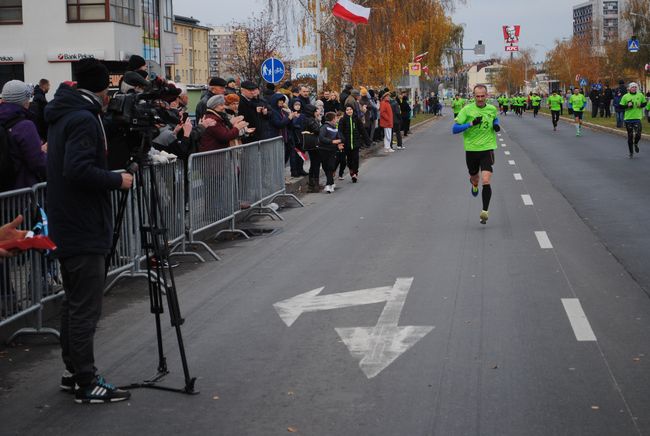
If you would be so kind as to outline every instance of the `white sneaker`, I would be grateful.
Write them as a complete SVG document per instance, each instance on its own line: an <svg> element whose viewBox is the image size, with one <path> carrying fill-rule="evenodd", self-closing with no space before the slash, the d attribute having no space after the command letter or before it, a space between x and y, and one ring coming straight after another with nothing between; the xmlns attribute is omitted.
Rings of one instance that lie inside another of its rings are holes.
<svg viewBox="0 0 650 436"><path fill-rule="evenodd" d="M332 184L331 187L332 192L334 192L335 188L336 188L336 184Z"/></svg>
<svg viewBox="0 0 650 436"><path fill-rule="evenodd" d="M332 190L330 185L326 185L324 189L325 192L327 193L331 193L334 191Z"/></svg>
<svg viewBox="0 0 650 436"><path fill-rule="evenodd" d="M399 150L403 150L406 148L402 146L400 146L395 147Z"/></svg>
<svg viewBox="0 0 650 436"><path fill-rule="evenodd" d="M395 150L391 148L385 148L384 151L386 153L391 153L395 152Z"/></svg>

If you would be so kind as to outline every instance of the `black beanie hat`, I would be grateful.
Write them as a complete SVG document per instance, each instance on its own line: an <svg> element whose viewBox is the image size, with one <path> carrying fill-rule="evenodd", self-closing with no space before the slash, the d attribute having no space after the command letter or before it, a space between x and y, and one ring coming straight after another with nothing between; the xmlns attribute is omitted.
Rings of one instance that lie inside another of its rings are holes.
<svg viewBox="0 0 650 436"><path fill-rule="evenodd" d="M130 71L134 71L140 68L141 67L146 65L146 62L144 58L138 55L133 55L129 58L128 65L128 70Z"/></svg>
<svg viewBox="0 0 650 436"><path fill-rule="evenodd" d="M85 89L92 92L99 92L108 88L110 83L109 72L106 66L96 59L92 58L85 58L77 62L75 66L76 79L77 83L77 88L81 89Z"/></svg>

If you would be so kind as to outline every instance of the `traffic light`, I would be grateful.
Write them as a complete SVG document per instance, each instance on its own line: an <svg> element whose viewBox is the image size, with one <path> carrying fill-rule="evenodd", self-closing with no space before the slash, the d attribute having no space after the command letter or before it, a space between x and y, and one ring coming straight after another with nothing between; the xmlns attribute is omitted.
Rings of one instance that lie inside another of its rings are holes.
<svg viewBox="0 0 650 436"><path fill-rule="evenodd" d="M478 44L475 45L474 50L475 55L485 55L485 46L482 42L482 40L480 40L479 39Z"/></svg>

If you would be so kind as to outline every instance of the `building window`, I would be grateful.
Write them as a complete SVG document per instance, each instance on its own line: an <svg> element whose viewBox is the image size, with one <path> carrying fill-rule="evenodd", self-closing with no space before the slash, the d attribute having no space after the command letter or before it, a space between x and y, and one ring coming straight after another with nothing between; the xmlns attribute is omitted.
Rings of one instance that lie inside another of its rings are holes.
<svg viewBox="0 0 650 436"><path fill-rule="evenodd" d="M69 22L92 21L106 21L108 16L108 5L106 1L90 0L67 0L67 13Z"/></svg>
<svg viewBox="0 0 650 436"><path fill-rule="evenodd" d="M163 30L167 32L173 32L173 20L174 22L173 7L172 0L164 0L164 9L163 26Z"/></svg>
<svg viewBox="0 0 650 436"><path fill-rule="evenodd" d="M0 88L2 88L6 82L13 80L19 80L24 81L24 64L2 64L0 67Z"/></svg>
<svg viewBox="0 0 650 436"><path fill-rule="evenodd" d="M22 0L0 0L0 24L22 24Z"/></svg>
<svg viewBox="0 0 650 436"><path fill-rule="evenodd" d="M111 20L116 22L133 25L136 25L135 0L110 0L110 16Z"/></svg>
<svg viewBox="0 0 650 436"><path fill-rule="evenodd" d="M158 4L158 0L143 0L143 34L144 56L145 59L154 61L161 65L160 46L160 36L159 32L160 28L160 17Z"/></svg>

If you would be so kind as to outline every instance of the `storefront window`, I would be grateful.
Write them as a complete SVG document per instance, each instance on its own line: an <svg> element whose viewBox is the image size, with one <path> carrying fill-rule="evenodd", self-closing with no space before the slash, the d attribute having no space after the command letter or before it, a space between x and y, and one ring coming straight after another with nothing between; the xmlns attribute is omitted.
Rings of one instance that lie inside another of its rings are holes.
<svg viewBox="0 0 650 436"><path fill-rule="evenodd" d="M106 21L108 13L106 1L90 0L67 0L67 6L68 20L69 22L92 21Z"/></svg>
<svg viewBox="0 0 650 436"><path fill-rule="evenodd" d="M24 64L0 64L0 90L6 82L13 80L19 80L24 81Z"/></svg>
<svg viewBox="0 0 650 436"><path fill-rule="evenodd" d="M161 64L160 46L160 18L158 0L143 0L143 34L144 56L145 59L154 61L159 64Z"/></svg>
<svg viewBox="0 0 650 436"><path fill-rule="evenodd" d="M135 0L110 0L110 17L111 21L133 25L137 24L136 23Z"/></svg>
<svg viewBox="0 0 650 436"><path fill-rule="evenodd" d="M0 0L0 24L22 24L22 0Z"/></svg>

